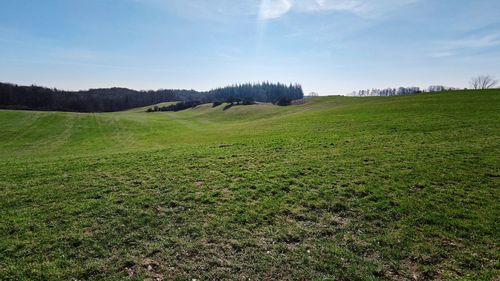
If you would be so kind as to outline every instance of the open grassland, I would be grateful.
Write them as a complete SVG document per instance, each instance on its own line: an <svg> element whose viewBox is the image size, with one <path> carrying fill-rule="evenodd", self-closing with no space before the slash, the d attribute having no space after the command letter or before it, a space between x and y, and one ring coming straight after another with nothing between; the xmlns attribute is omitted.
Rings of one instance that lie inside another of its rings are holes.
<svg viewBox="0 0 500 281"><path fill-rule="evenodd" d="M205 106L174 113L145 113L143 109L115 113L87 114L19 111L0 111L0 280L143 279L161 280L256 279L373 280L379 279L416 280L498 280L500 273L500 188L500 90L425 94L401 97L360 98L334 97L312 99L301 105L278 107L270 105L236 106L226 110Z"/></svg>

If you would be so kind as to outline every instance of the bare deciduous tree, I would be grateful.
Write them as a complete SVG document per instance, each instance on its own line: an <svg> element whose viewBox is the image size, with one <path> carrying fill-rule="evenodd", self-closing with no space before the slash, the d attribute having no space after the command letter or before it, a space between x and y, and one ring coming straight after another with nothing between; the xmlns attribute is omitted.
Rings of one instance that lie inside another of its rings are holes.
<svg viewBox="0 0 500 281"><path fill-rule="evenodd" d="M498 80L495 80L492 76L486 75L483 75L472 78L472 79L470 83L472 88L475 89L489 89L494 87L498 84Z"/></svg>

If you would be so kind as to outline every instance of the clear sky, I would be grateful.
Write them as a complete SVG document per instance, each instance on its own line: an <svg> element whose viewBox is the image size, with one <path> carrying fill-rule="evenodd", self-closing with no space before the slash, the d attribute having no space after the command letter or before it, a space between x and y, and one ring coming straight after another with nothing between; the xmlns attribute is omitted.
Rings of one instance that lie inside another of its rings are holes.
<svg viewBox="0 0 500 281"><path fill-rule="evenodd" d="M436 84L466 88L471 76L487 74L500 78L500 0L0 0L0 81L72 89L118 86L140 89L181 88L204 90L233 83L266 81L295 82L302 84L306 92L315 91L323 95L347 93L358 89L404 86L426 86Z"/></svg>

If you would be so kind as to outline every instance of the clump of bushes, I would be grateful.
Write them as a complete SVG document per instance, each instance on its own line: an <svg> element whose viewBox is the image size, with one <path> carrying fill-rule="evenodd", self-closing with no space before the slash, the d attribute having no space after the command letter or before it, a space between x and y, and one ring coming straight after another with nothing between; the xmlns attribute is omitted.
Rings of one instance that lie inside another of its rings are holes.
<svg viewBox="0 0 500 281"><path fill-rule="evenodd" d="M147 109L147 112L158 112L175 111L179 111L195 107L202 104L202 102L200 101L184 101L178 103L167 106L160 107L156 106Z"/></svg>
<svg viewBox="0 0 500 281"><path fill-rule="evenodd" d="M255 104L255 100L252 98L245 98L244 100L243 98L242 104L245 105L251 105Z"/></svg>
<svg viewBox="0 0 500 281"><path fill-rule="evenodd" d="M287 97L282 97L274 103L275 105L282 106L288 106L292 104L292 99L291 99Z"/></svg>

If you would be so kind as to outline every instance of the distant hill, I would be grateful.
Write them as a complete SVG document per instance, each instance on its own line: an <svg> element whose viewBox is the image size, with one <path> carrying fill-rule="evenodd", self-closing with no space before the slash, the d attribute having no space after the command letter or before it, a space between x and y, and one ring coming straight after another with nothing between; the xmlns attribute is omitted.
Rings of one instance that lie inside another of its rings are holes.
<svg viewBox="0 0 500 281"><path fill-rule="evenodd" d="M284 98L292 100L304 98L301 85L289 85L269 83L235 85L216 89L206 92L200 92L193 90L167 89L152 91L139 91L126 88L116 88L94 89L82 91L66 91L37 86L22 86L6 83L0 83L0 108L7 109L18 109L52 111L88 112L111 112L146 106L164 102L181 101L195 101L200 103L217 102L231 102L235 100L247 100L263 102L275 102Z"/></svg>

